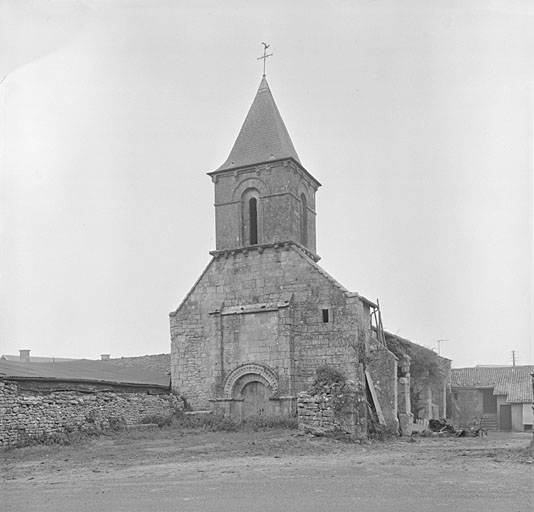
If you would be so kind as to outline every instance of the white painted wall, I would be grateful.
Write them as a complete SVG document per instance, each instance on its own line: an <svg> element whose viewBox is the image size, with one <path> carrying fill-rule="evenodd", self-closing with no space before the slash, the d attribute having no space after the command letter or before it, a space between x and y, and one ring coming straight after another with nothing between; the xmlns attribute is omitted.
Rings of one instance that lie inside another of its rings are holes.
<svg viewBox="0 0 534 512"><path fill-rule="evenodd" d="M519 404L513 403L515 404L511 404L511 409L512 431L524 431L523 422L524 424L523 417L523 404Z"/></svg>
<svg viewBox="0 0 534 512"><path fill-rule="evenodd" d="M522 404L523 412L523 424L528 424L532 425L534 421L534 416L533 409L534 405L525 403L526 404Z"/></svg>

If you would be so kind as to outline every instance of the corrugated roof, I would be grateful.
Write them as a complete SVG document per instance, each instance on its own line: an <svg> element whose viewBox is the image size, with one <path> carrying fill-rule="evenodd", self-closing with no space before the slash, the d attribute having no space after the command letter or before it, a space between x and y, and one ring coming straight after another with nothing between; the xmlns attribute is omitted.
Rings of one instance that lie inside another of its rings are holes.
<svg viewBox="0 0 534 512"><path fill-rule="evenodd" d="M112 358L108 361L112 364L123 367L137 368L144 371L164 373L170 376L171 366L171 353L165 353L163 354L155 354L140 356L129 356L117 358Z"/></svg>
<svg viewBox="0 0 534 512"><path fill-rule="evenodd" d="M17 379L63 381L92 381L102 383L133 385L162 386L169 387L171 378L163 373L140 370L136 368L116 366L108 362L85 360L80 360L50 363L24 363L0 360L0 377Z"/></svg>
<svg viewBox="0 0 534 512"><path fill-rule="evenodd" d="M300 163L299 158L272 95L265 77L263 77L255 98L228 158L216 171L225 170L286 158L292 158Z"/></svg>
<svg viewBox="0 0 534 512"><path fill-rule="evenodd" d="M33 363L55 362L68 361L73 361L77 359L72 358L60 358L52 356L36 356L30 355L30 362ZM20 362L21 360L20 355L11 355L3 354L0 359L4 359L9 361Z"/></svg>
<svg viewBox="0 0 534 512"><path fill-rule="evenodd" d="M451 387L464 388L493 388L493 395L506 395L508 403L532 403L534 400L532 388L532 379L531 374L534 373L534 366L527 366L503 367L476 367L452 369L451 382Z"/></svg>

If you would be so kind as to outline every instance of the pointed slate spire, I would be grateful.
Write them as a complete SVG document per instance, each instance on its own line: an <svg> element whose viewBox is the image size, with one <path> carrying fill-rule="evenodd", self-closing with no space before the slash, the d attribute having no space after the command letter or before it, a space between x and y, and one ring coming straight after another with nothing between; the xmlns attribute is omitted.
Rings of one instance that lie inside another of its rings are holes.
<svg viewBox="0 0 534 512"><path fill-rule="evenodd" d="M216 171L226 170L285 158L292 158L301 163L274 100L265 77L263 77L255 98L228 158Z"/></svg>

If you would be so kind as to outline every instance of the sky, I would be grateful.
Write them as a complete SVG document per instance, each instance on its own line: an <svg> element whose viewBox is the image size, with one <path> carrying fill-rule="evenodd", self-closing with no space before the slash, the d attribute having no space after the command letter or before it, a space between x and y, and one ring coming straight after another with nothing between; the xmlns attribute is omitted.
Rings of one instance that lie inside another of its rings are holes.
<svg viewBox="0 0 534 512"><path fill-rule="evenodd" d="M534 5L530 0L278 1L83 0L0 0L0 353L17 355L19 349L31 349L31 355L98 359L104 352L116 357L170 352L169 312L175 310L207 264L214 247L213 185L207 175L226 160L262 79L262 41L270 44L266 78L304 167L323 184L317 194L317 249L322 267L347 288L380 302L385 329L438 351L459 367L481 364L511 364L514 350L517 364L533 364L533 191Z"/></svg>

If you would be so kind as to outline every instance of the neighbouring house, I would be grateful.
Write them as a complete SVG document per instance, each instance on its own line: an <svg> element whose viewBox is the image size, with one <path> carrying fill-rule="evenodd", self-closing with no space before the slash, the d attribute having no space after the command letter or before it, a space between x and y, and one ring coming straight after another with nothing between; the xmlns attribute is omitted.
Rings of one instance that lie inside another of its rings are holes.
<svg viewBox="0 0 534 512"><path fill-rule="evenodd" d="M401 413L408 424L411 420L409 379L403 377L402 409L398 408L398 357L389 349L379 325L374 335L371 325L378 312L378 305L357 293L347 290L321 267L316 249L316 193L321 184L302 164L274 101L267 80L263 77L251 107L227 160L215 171L208 173L214 185L216 247L206 268L176 310L170 313L172 389L184 398L193 410L213 410L240 417L259 414L296 415L298 395L309 391L319 368L330 367L351 383L351 392L359 405L351 408L349 424L357 437L364 436L370 409L380 424L396 429ZM441 383L433 395L424 395L425 404L429 403L430 415L438 416L444 387ZM307 407L315 398L307 396L305 410L314 419L317 412ZM408 358L401 366L410 367Z"/></svg>
<svg viewBox="0 0 534 512"><path fill-rule="evenodd" d="M170 378L167 374L117 366L107 362L84 360L50 363L25 363L0 360L0 446L13 446L31 439L38 440L48 436L78 430L97 433L114 425L127 426L137 424L152 416L166 416L183 407L183 401L171 393Z"/></svg>
<svg viewBox="0 0 534 512"><path fill-rule="evenodd" d="M452 369L451 382L453 398L453 420L456 425L468 426L478 422L482 422L482 426L488 430L519 431L531 431L533 423L533 402L532 375L534 371L534 366L481 366Z"/></svg>

